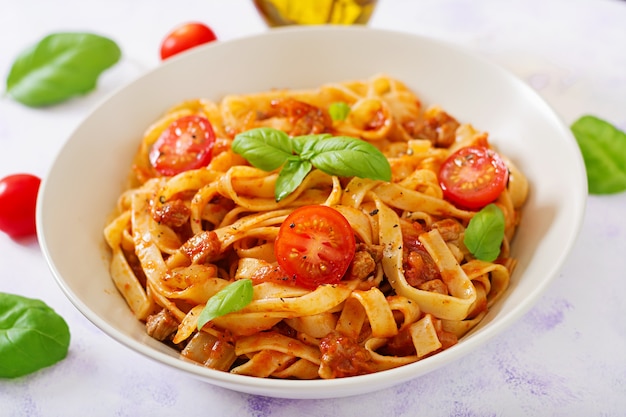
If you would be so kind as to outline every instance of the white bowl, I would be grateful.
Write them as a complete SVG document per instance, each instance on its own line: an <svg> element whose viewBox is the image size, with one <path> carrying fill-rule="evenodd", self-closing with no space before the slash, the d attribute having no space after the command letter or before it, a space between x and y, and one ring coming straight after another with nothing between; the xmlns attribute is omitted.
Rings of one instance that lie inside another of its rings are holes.
<svg viewBox="0 0 626 417"><path fill-rule="evenodd" d="M278 28L257 36L206 45L169 61L118 91L101 104L75 131L62 149L43 183L39 198L37 216L40 243L56 280L73 304L95 325L116 340L139 353L209 383L247 393L286 398L316 398L339 397L376 391L419 376L459 359L511 325L532 306L560 269L575 241L583 218L587 192L584 166L576 143L569 130L545 102L528 86L502 69L458 48L437 40L406 34L360 27ZM450 349L412 364L384 372L342 379L305 381L266 379L236 375L205 368L179 359L178 353L147 335L143 324L136 320L111 281L108 270L108 256L102 229L123 187L132 159L144 130L171 106L185 99L203 97L217 100L229 93L246 93L267 90L275 87L310 88L329 82L369 78L378 73L385 73L403 81L428 104L438 104L458 119L489 132L492 142L527 175L532 189L523 211L523 221L511 249L518 262L509 289L478 327Z"/></svg>

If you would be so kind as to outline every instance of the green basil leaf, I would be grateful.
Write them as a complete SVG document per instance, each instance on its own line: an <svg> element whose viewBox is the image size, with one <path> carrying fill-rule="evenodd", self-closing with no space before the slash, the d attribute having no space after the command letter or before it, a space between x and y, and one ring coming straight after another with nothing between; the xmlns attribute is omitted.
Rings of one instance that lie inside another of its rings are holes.
<svg viewBox="0 0 626 417"><path fill-rule="evenodd" d="M272 128L255 128L236 135L231 148L234 152L242 156L254 166L265 171L271 171L276 169L283 165L289 157L293 156L293 146L292 141L286 133L280 130Z"/></svg>
<svg viewBox="0 0 626 417"><path fill-rule="evenodd" d="M351 109L347 103L343 102L333 102L329 107L329 113L333 121L342 121L346 119Z"/></svg>
<svg viewBox="0 0 626 417"><path fill-rule="evenodd" d="M243 279L232 282L210 298L198 318L197 327L199 331L208 322L218 317L240 310L246 306L252 301L253 295L253 287L251 279Z"/></svg>
<svg viewBox="0 0 626 417"><path fill-rule="evenodd" d="M16 100L28 106L37 107L55 104L66 100L74 96L87 93L95 89L97 80L103 71L117 63L121 56L121 50L114 41L98 35L87 33L55 33L45 37L34 46L22 52L17 58L9 72L6 82L7 93Z"/></svg>
<svg viewBox="0 0 626 417"><path fill-rule="evenodd" d="M13 378L25 375L54 364L67 356L70 340L70 335L68 326L62 317L42 301L0 292L0 377L7 378Z"/></svg>
<svg viewBox="0 0 626 417"><path fill-rule="evenodd" d="M291 138L293 145L293 151L303 159L309 160L317 153L314 149L317 143L321 140L326 139L333 136L329 134L313 134L307 135L298 136Z"/></svg>
<svg viewBox="0 0 626 417"><path fill-rule="evenodd" d="M254 166L265 171L271 171L283 166L276 183L275 198L279 201L295 190L313 166L330 175L349 177L355 176L377 180L391 181L391 168L387 159L374 145L362 140L345 136L333 137L329 134L318 134L298 136L291 138L284 132L273 128L257 128L238 134L232 144L233 151L243 156Z"/></svg>
<svg viewBox="0 0 626 417"><path fill-rule="evenodd" d="M489 204L477 213L471 219L465 232L464 243L468 250L478 259L490 262L496 259L499 255L502 242L504 237L505 223L504 215L501 209L495 204Z"/></svg>
<svg viewBox="0 0 626 417"><path fill-rule="evenodd" d="M375 146L365 141L354 138L342 136L343 137L334 137L318 141L315 145L314 150L317 154L311 158L312 164L317 168L330 175L334 175L346 177L356 176L356 177L387 181L391 181L391 168L387 159Z"/></svg>
<svg viewBox="0 0 626 417"><path fill-rule="evenodd" d="M584 115L572 124L571 129L581 150L587 173L589 194L609 194L621 192L626 190L626 133L619 130L611 124L594 116Z"/></svg>
<svg viewBox="0 0 626 417"><path fill-rule="evenodd" d="M291 194L302 182L306 176L312 169L312 164L308 161L302 160L296 157L293 157L288 160L283 167L280 172L275 185L275 197L276 201L279 201Z"/></svg>

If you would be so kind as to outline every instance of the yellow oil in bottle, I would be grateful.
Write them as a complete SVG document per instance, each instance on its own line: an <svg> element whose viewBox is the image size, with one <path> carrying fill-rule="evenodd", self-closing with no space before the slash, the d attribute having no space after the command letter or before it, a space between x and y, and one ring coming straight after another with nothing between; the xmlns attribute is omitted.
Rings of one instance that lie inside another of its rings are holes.
<svg viewBox="0 0 626 417"><path fill-rule="evenodd" d="M296 25L294 24L307 25L332 24L342 25L359 24L366 24L370 18L377 0L254 0L254 4L269 26Z"/></svg>

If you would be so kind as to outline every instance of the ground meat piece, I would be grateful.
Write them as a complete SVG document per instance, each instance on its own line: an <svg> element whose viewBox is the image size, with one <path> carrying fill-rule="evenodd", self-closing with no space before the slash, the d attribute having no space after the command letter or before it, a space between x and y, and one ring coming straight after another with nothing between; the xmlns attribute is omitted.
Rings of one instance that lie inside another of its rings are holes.
<svg viewBox="0 0 626 417"><path fill-rule="evenodd" d="M463 225L454 219L444 219L439 221L432 224L432 228L438 230L445 242L455 242L460 238L464 231Z"/></svg>
<svg viewBox="0 0 626 417"><path fill-rule="evenodd" d="M288 133L291 136L296 136L310 134L328 133L332 127L332 120L327 112L317 107L307 103L290 98L272 100L271 105L278 115L285 117L289 120L291 127Z"/></svg>
<svg viewBox="0 0 626 417"><path fill-rule="evenodd" d="M206 261L212 261L216 259L220 253L221 249L221 244L216 233L212 231L203 231L193 236L186 242L185 242L181 248L182 252L186 254L194 264L202 263Z"/></svg>
<svg viewBox="0 0 626 417"><path fill-rule="evenodd" d="M405 219L400 219L400 225L402 233L403 239L403 250L407 253L416 250L420 249L424 249L423 246L419 240L419 236L423 233L428 231L424 225L419 222L415 221L409 221Z"/></svg>
<svg viewBox="0 0 626 417"><path fill-rule="evenodd" d="M405 277L409 285L417 288L424 283L431 280L441 278L440 273L434 261L423 245L419 240L419 236L427 231L426 227L418 222L412 222L401 219L400 224L403 236L403 264Z"/></svg>
<svg viewBox="0 0 626 417"><path fill-rule="evenodd" d="M404 357L414 355L416 354L416 352L410 332L408 328L406 328L390 339L387 344L382 347L377 352L386 356L393 356Z"/></svg>
<svg viewBox="0 0 626 417"><path fill-rule="evenodd" d="M430 140L434 146L439 147L446 148L452 145L456 139L456 130L460 125L458 121L441 109L437 107L432 107L425 112L423 120L410 124L404 126L409 132L412 137L426 139Z"/></svg>
<svg viewBox="0 0 626 417"><path fill-rule="evenodd" d="M418 288L425 283L432 280L441 279L441 275L434 261L425 249L416 249L416 250L409 252L404 262L405 276L408 284L414 287Z"/></svg>
<svg viewBox="0 0 626 417"><path fill-rule="evenodd" d="M190 210L184 202L178 198L174 200L168 201L161 205L157 205L153 211L152 216L155 221L160 224L175 228L184 225L188 221L190 214Z"/></svg>
<svg viewBox="0 0 626 417"><path fill-rule="evenodd" d="M166 309L162 309L159 313L148 316L146 323L146 331L148 335L159 341L163 341L169 338L178 328L178 323L171 313Z"/></svg>
<svg viewBox="0 0 626 417"><path fill-rule="evenodd" d="M446 295L449 294L447 285L440 279L432 279L421 284L416 287L421 290L433 292Z"/></svg>
<svg viewBox="0 0 626 417"><path fill-rule="evenodd" d="M321 361L320 372L320 376L325 379L336 378L359 375L370 373L374 371L369 352L354 340L338 332L332 332L320 340Z"/></svg>
<svg viewBox="0 0 626 417"><path fill-rule="evenodd" d="M384 249L384 245L378 245L374 244L368 245L364 243L358 243L356 249L358 251L364 251L368 252L374 261L374 262L378 263L382 260L383 256Z"/></svg>
<svg viewBox="0 0 626 417"><path fill-rule="evenodd" d="M362 251L357 251L347 272L348 279L354 279L363 280L376 271L376 262L368 251Z"/></svg>

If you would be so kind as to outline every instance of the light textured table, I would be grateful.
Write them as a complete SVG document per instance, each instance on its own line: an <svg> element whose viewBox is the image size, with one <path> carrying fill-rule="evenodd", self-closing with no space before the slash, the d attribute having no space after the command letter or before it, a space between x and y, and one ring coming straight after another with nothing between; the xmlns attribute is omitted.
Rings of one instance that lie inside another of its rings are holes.
<svg viewBox="0 0 626 417"><path fill-rule="evenodd" d="M44 300L65 318L71 327L72 339L68 357L59 364L23 378L0 381L0 415L5 416L362 416L626 416L626 192L617 196L590 196L581 235L561 272L537 304L512 327L465 358L405 384L365 396L313 401L272 399L242 394L205 384L142 357L101 333L72 306L51 276L36 242L18 244L0 233L0 290ZM595 114L626 130L626 2L618 0L381 0L370 26L428 35L457 43L503 66L532 86L551 104L568 125L583 114ZM220 39L227 40L268 30L248 0L19 0L0 0L0 73L3 83L17 53L50 32L73 30L97 31L116 40L125 53L122 62L102 76L96 93L49 109L29 109L4 98L0 99L0 177L17 172L30 172L43 177L66 138L87 114L109 93L159 64L158 49L162 37L173 27L190 20L202 20L214 28Z"/></svg>

